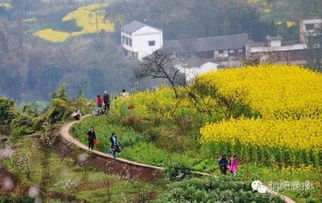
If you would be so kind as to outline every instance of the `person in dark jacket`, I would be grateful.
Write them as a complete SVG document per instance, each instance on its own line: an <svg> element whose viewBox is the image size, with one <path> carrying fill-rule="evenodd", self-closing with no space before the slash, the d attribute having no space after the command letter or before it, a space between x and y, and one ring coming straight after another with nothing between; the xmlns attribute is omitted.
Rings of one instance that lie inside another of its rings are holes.
<svg viewBox="0 0 322 203"><path fill-rule="evenodd" d="M111 142L110 148L112 153L115 158L116 156L116 152L120 152L120 148L119 145L118 140L114 132L113 132L110 138L110 144Z"/></svg>
<svg viewBox="0 0 322 203"><path fill-rule="evenodd" d="M94 129L91 127L87 133L88 137L88 148L93 150L94 146L94 140L96 140L96 135Z"/></svg>
<svg viewBox="0 0 322 203"><path fill-rule="evenodd" d="M221 173L221 174L225 174L226 176L227 172L228 160L227 161L226 155L222 155L218 161L219 166Z"/></svg>
<svg viewBox="0 0 322 203"><path fill-rule="evenodd" d="M110 107L110 96L107 91L105 91L103 96L104 104L104 111L107 112L109 111Z"/></svg>

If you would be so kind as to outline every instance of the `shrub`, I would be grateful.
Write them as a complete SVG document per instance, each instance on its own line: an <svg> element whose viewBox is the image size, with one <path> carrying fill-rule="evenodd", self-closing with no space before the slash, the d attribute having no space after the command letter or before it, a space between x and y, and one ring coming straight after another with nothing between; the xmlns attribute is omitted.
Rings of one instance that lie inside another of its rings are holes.
<svg viewBox="0 0 322 203"><path fill-rule="evenodd" d="M184 179L187 178L191 177L191 169L184 165L180 164L175 164L173 165L168 167L165 172L170 181L179 181Z"/></svg>
<svg viewBox="0 0 322 203"><path fill-rule="evenodd" d="M20 135L24 135L33 133L34 131L33 127L34 123L31 117L23 114L19 114L12 122L12 126L15 128L20 128Z"/></svg>
<svg viewBox="0 0 322 203"><path fill-rule="evenodd" d="M158 202L254 202L281 203L284 201L276 196L266 194L262 194L256 193L251 190L250 185L244 183L237 179L229 177L220 177L218 178L208 178L206 179L194 178L173 183L170 185L168 191L159 198Z"/></svg>
<svg viewBox="0 0 322 203"><path fill-rule="evenodd" d="M17 112L14 105L14 101L11 100L6 97L0 97L0 125L6 124L10 124L13 119L16 118L17 114Z"/></svg>

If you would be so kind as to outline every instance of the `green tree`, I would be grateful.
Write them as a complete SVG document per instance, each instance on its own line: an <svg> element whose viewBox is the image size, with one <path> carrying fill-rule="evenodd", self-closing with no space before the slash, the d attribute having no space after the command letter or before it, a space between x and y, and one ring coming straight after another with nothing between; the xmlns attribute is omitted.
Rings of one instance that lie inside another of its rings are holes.
<svg viewBox="0 0 322 203"><path fill-rule="evenodd" d="M65 85L61 85L57 90L53 92L51 98L53 99L57 99L64 100L64 101L68 100L68 97L66 91L66 87Z"/></svg>
<svg viewBox="0 0 322 203"><path fill-rule="evenodd" d="M9 125L13 119L17 116L17 112L15 108L15 104L14 101L9 99L10 98L4 97L0 97L0 125Z"/></svg>

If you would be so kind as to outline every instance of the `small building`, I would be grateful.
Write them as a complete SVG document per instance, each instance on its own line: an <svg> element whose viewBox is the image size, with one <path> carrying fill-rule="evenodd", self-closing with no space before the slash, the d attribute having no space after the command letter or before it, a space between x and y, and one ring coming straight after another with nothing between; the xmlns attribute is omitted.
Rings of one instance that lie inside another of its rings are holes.
<svg viewBox="0 0 322 203"><path fill-rule="evenodd" d="M179 69L180 73L184 74L185 78L185 82L188 83L192 82L196 77L197 76L204 73L212 71L217 71L218 69L219 64L209 61L207 61L207 62L199 64L195 66L189 67L191 68L185 67L186 65L181 66L183 65L178 64L177 67Z"/></svg>
<svg viewBox="0 0 322 203"><path fill-rule="evenodd" d="M308 44L308 37L311 36L316 36L318 33L319 31L321 34L322 30L322 19L311 19L307 20L301 20L300 23L300 39L301 43Z"/></svg>
<svg viewBox="0 0 322 203"><path fill-rule="evenodd" d="M163 44L163 37L162 30L149 26L147 24L136 21L132 21L132 22L126 25L121 28L121 43L124 50L125 57L133 58L141 60L145 57L150 55L158 49L162 48Z"/></svg>
<svg viewBox="0 0 322 203"><path fill-rule="evenodd" d="M265 38L267 40L269 48L270 47L281 47L282 45L283 36L282 38L280 35L274 36L267 35Z"/></svg>
<svg viewBox="0 0 322 203"><path fill-rule="evenodd" d="M203 38L199 38L186 40L173 40L165 41L164 50L172 53L178 56L186 56L191 54L199 58L219 61L223 60L227 60L231 57L238 59L245 58L246 43L248 40L248 36L245 32L244 34L229 35Z"/></svg>

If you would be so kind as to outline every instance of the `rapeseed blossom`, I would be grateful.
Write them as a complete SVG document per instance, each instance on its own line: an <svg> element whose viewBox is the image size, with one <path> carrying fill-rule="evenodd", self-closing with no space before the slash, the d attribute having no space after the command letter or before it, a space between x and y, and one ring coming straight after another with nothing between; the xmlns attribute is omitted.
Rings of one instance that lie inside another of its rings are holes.
<svg viewBox="0 0 322 203"><path fill-rule="evenodd" d="M38 31L34 35L46 40L53 42L62 42L73 36L78 36L84 34L96 33L101 31L114 32L114 24L111 22L105 19L105 14L104 9L108 4L92 4L90 5L81 7L71 12L62 19L62 21L68 21L75 20L76 24L82 29L76 32L68 32L56 31L52 29L46 29Z"/></svg>
<svg viewBox="0 0 322 203"><path fill-rule="evenodd" d="M240 119L231 119L227 121L222 121L218 123L209 124L201 128L201 143L210 142L224 142L234 144L238 142L243 145L252 146L263 146L272 148L276 148L276 147L284 149L300 150L319 152L322 148L322 119L314 118L303 118L299 120L277 120L255 119L242 118Z"/></svg>
<svg viewBox="0 0 322 203"><path fill-rule="evenodd" d="M251 118L242 118L225 120L218 123L213 123L207 125L200 129L202 143L211 142L218 143L223 142L233 144L239 143L245 146L263 147L285 149L289 149L297 151L312 151L316 153L321 152L322 146L322 75L313 71L296 66L280 65L275 65L248 66L238 69L229 69L221 71L208 73L200 76L199 81L205 87L217 92L225 97L248 106L261 115L259 119Z"/></svg>
<svg viewBox="0 0 322 203"><path fill-rule="evenodd" d="M296 66L278 65L262 65L260 66L247 66L237 69L228 69L216 72L212 72L199 76L199 82L204 84L207 87L218 90L219 93L228 98L232 98L250 107L261 114L263 118L271 119L309 117L322 117L322 74L311 71L307 69Z"/></svg>

